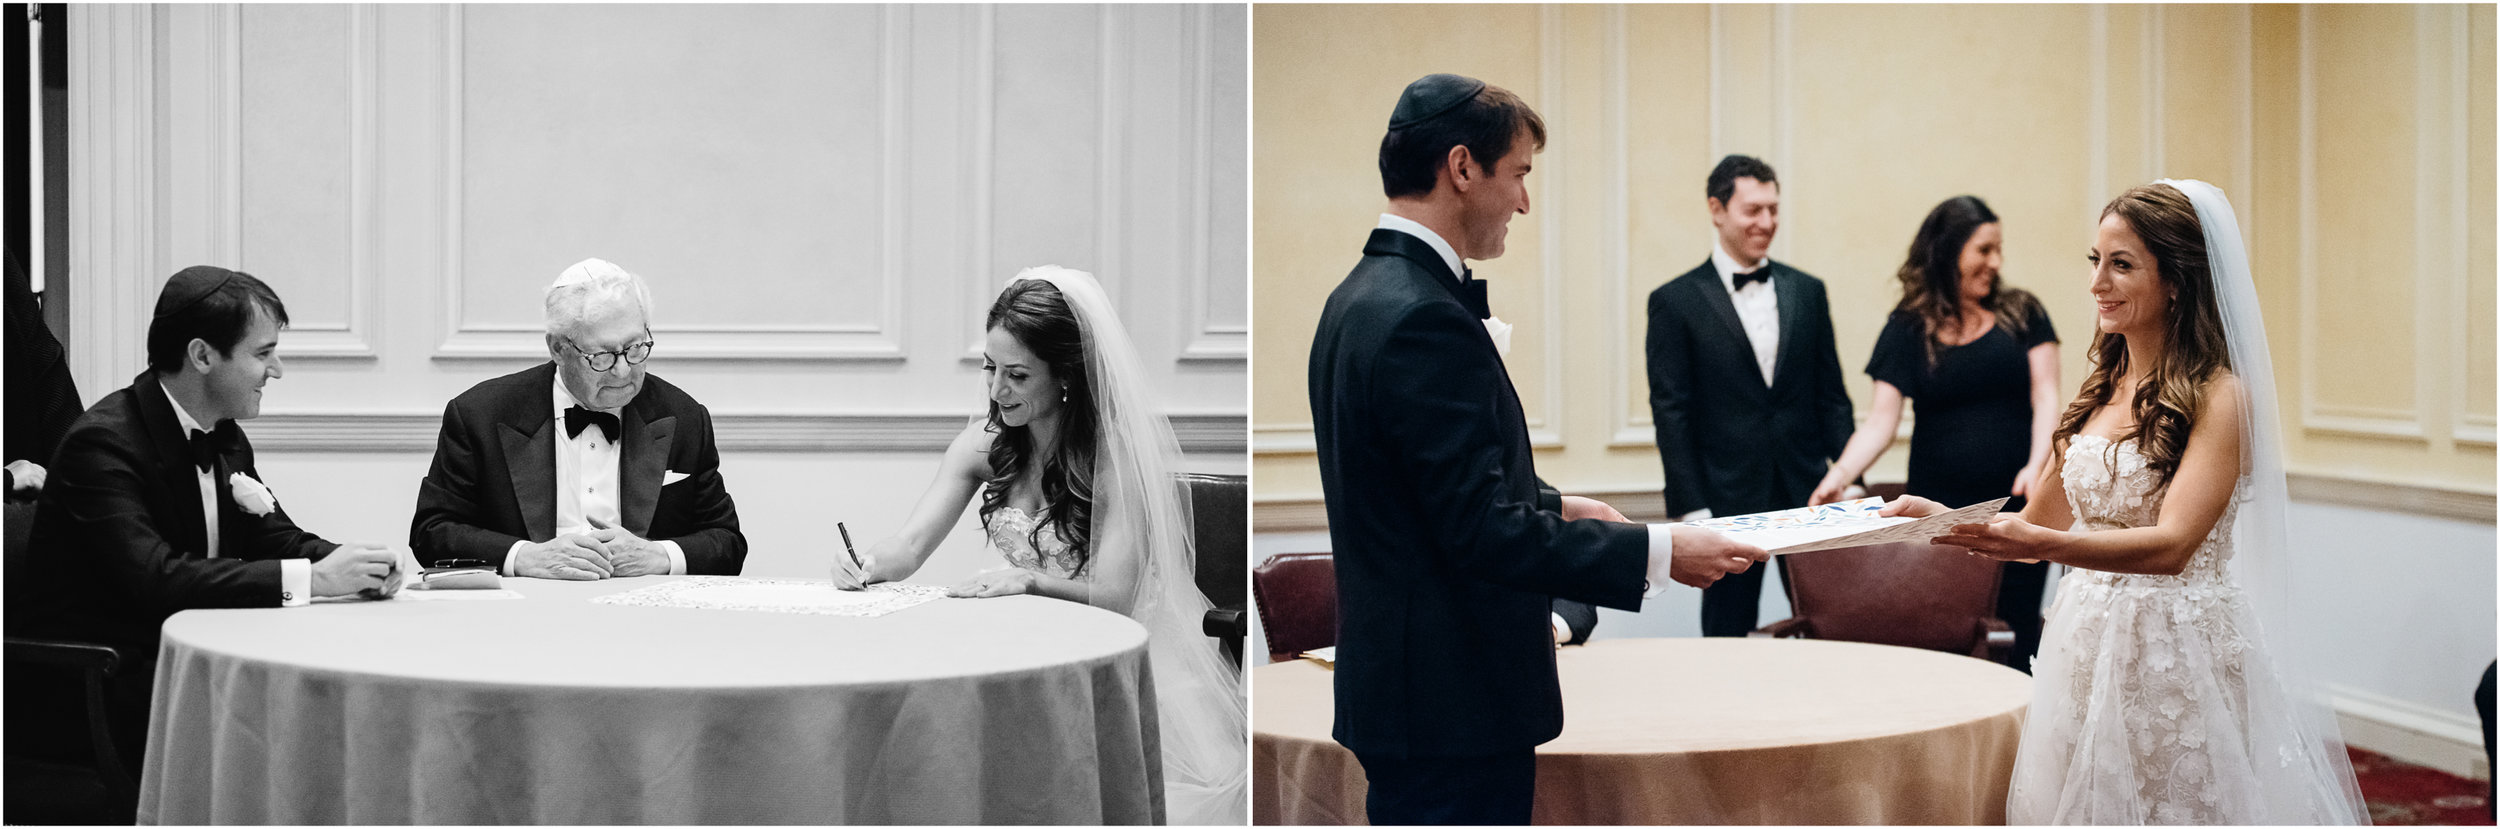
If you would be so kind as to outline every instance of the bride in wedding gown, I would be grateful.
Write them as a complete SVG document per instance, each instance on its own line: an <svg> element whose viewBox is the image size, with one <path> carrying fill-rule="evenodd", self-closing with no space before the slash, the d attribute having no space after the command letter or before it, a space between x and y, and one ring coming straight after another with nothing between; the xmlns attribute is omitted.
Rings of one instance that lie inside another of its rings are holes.
<svg viewBox="0 0 2500 829"><path fill-rule="evenodd" d="M837 555L833 579L847 588L908 577L924 563L977 492L986 540L1008 564L953 587L949 595L987 597L1024 593L1090 604L1126 614L1146 627L1157 702L1168 820L1175 825L1246 824L1246 705L1233 666L1199 627L1210 604L1195 586L1189 495L1175 476L1180 454L1167 420L1153 401L1138 357L1100 284L1090 274L1047 265L1026 270L1011 280L987 312L985 361L990 412L968 425L947 450L938 477L916 507L903 531L864 550L859 570Z"/></svg>
<svg viewBox="0 0 2500 829"><path fill-rule="evenodd" d="M2093 368L2053 434L2057 457L2022 514L1958 528L1938 541L2002 560L2047 560L2071 565L2052 606L2034 667L2035 689L2008 795L2009 824L2368 824L2333 718L2294 670L2284 596L2286 496L2270 363L2255 290L2233 212L2220 190L2200 181L2163 181L2130 189L2105 207L2090 259L2099 330L2090 348ZM1942 510L1935 503L1908 497L1885 512L1916 517Z"/></svg>

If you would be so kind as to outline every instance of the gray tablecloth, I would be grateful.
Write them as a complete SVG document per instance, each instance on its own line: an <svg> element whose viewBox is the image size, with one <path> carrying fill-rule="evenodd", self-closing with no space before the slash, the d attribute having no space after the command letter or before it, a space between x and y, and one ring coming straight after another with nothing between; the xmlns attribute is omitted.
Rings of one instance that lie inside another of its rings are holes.
<svg viewBox="0 0 2500 829"><path fill-rule="evenodd" d="M1047 598L943 599L876 618L606 605L589 599L659 582L656 577L592 582L505 581L526 598L506 601L389 601L276 609L183 611L165 624L138 813L141 823L727 824L1157 823L1164 815L1155 710L1142 627L1114 613Z"/></svg>

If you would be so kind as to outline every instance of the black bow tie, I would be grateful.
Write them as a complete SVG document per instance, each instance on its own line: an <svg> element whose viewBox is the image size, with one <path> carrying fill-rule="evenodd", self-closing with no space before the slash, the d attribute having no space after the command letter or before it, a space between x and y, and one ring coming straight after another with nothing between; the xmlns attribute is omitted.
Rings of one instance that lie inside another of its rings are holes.
<svg viewBox="0 0 2500 829"><path fill-rule="evenodd" d="M577 437L587 428L595 424L610 443L616 443L621 427L621 422L616 415L592 410L576 405L565 410L564 417L568 437Z"/></svg>
<svg viewBox="0 0 2500 829"><path fill-rule="evenodd" d="M191 459L196 468L203 472L210 472L219 460L233 448L240 431L231 420L224 420L213 431L189 430L188 448Z"/></svg>
<svg viewBox="0 0 2500 829"><path fill-rule="evenodd" d="M1463 304L1479 319L1491 318L1486 290L1486 283L1471 278L1472 270L1463 271L1462 282L1459 288L1459 296Z"/></svg>
<svg viewBox="0 0 2500 829"><path fill-rule="evenodd" d="M1754 282L1767 283L1772 276L1772 268L1766 264L1749 272L1737 272L1732 275L1733 285L1736 290L1741 290Z"/></svg>

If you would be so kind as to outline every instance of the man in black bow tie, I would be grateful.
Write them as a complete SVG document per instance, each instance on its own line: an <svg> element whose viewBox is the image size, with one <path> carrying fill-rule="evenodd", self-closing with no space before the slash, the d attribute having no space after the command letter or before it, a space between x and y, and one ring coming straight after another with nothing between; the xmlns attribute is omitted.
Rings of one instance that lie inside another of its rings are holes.
<svg viewBox="0 0 2500 829"><path fill-rule="evenodd" d="M1537 478L1524 414L1506 370L1483 288L1462 262L1501 256L1510 219L1529 210L1525 178L1544 139L1544 123L1517 95L1471 78L1432 74L1408 86L1390 118L1378 158L1388 205L1354 269L1329 297L1311 351L1308 383L1340 600L1334 736L1366 769L1370 824L1526 824L1532 811L1536 746L1559 735L1563 718L1550 617L1557 597L1632 611L1670 580L1698 586L1749 567L1764 552L1700 528L1633 525L1601 501L1560 495Z"/></svg>
<svg viewBox="0 0 2500 829"><path fill-rule="evenodd" d="M1706 197L1716 235L1710 260L1653 291L1648 300L1647 363L1656 444L1663 463L1668 514L1682 520L1802 507L1853 431L1852 409L1841 375L1824 285L1811 275L1767 258L1779 221L1779 185L1770 165L1750 156L1729 155L1709 174ZM1703 591L1701 625L1704 636L1742 636L1757 627L1762 570L1727 577Z"/></svg>
<svg viewBox="0 0 2500 829"><path fill-rule="evenodd" d="M650 295L640 278L606 261L589 258L566 269L545 295L549 363L480 383L447 404L431 469L422 484L410 537L418 559L428 564L454 559L482 560L506 575L579 580L662 574L736 575L742 568L747 545L721 474L709 410L674 385L647 373L646 362L656 345L649 325Z"/></svg>
<svg viewBox="0 0 2500 829"><path fill-rule="evenodd" d="M108 701L127 751L136 751L145 728L160 628L167 617L185 609L302 606L319 597L391 593L404 575L393 552L379 543L333 543L296 526L261 480L251 445L236 422L259 416L263 385L284 373L276 348L288 315L274 291L251 274L197 265L173 275L162 288L147 335L148 368L129 385L102 398L72 423L52 459L29 538L28 572L10 574L9 630L114 645L124 661Z"/></svg>

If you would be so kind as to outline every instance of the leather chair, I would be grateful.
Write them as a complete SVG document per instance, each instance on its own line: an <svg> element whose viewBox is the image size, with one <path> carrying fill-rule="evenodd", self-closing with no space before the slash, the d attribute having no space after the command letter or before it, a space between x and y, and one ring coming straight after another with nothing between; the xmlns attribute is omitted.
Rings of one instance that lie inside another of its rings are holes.
<svg viewBox="0 0 2500 829"><path fill-rule="evenodd" d="M10 635L5 637L6 756L7 800L6 823L130 823L135 816L136 794L132 764L140 758L122 756L106 692L123 660L115 648L86 642ZM35 510L32 502L12 500L6 503L4 549L7 572L22 574ZM11 612L10 629L23 629L18 612ZM37 586L18 584L9 591L18 595Z"/></svg>
<svg viewBox="0 0 2500 829"><path fill-rule="evenodd" d="M1195 581L1212 606L1201 624L1206 635L1219 639L1223 651L1237 669L1242 664L1247 628L1244 576L1247 554L1247 476L1185 473L1180 476L1187 484L1192 500L1193 530L1196 555Z"/></svg>
<svg viewBox="0 0 2500 829"><path fill-rule="evenodd" d="M1272 663L1298 658L1305 651L1335 645L1337 633L1337 596L1332 553L1289 553L1270 557L1253 570L1252 587Z"/></svg>
<svg viewBox="0 0 2500 829"><path fill-rule="evenodd" d="M1939 549L1924 542L1902 542L1789 555L1784 576L1794 616L1753 631L1756 637L1801 637L1905 646L1964 654L2005 663L2015 642L2010 626L1995 616L2001 562Z"/></svg>

